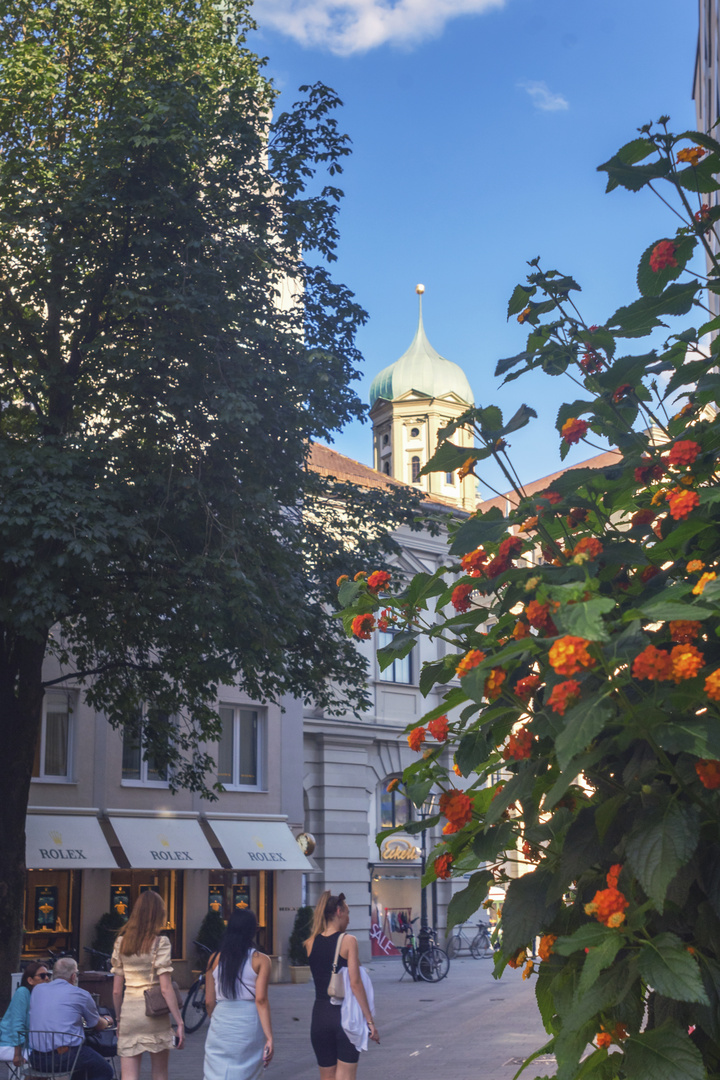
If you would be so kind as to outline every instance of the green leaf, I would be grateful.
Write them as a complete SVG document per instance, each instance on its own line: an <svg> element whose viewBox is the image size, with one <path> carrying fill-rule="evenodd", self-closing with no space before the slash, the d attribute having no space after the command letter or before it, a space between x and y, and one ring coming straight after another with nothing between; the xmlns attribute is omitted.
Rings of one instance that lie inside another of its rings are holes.
<svg viewBox="0 0 720 1080"><path fill-rule="evenodd" d="M464 776L468 776L481 764L486 761L490 753L490 748L486 737L479 731L473 731L463 735L456 750L455 757L457 764Z"/></svg>
<svg viewBox="0 0 720 1080"><path fill-rule="evenodd" d="M476 835L472 844L473 851L479 860L486 862L495 860L498 854L513 846L515 837L513 826L510 822L504 822L499 825L491 828L486 832Z"/></svg>
<svg viewBox="0 0 720 1080"><path fill-rule="evenodd" d="M598 922L594 921L583 925L568 936L559 936L553 946L554 951L563 956L569 956L576 952L599 947L609 940L623 939L617 930L606 927Z"/></svg>
<svg viewBox="0 0 720 1080"><path fill-rule="evenodd" d="M717 613L711 609L691 602L685 603L663 600L661 596L641 606L636 610L640 611L645 618L651 621L663 621L687 619L701 621Z"/></svg>
<svg viewBox="0 0 720 1080"><path fill-rule="evenodd" d="M666 176L670 169L669 161L662 159L647 165L635 166L624 163L619 153L602 165L598 166L598 171L604 171L608 173L607 193L620 186L632 191L638 191L653 180Z"/></svg>
<svg viewBox="0 0 720 1080"><path fill-rule="evenodd" d="M537 412L532 408L523 403L510 420L502 429L501 434L504 436L522 428L527 425L532 418L537 418Z"/></svg>
<svg viewBox="0 0 720 1080"><path fill-rule="evenodd" d="M720 760L720 726L715 719L685 719L681 717L673 717L672 722L658 727L654 732L654 736L660 747L669 753L688 753L700 758Z"/></svg>
<svg viewBox="0 0 720 1080"><path fill-rule="evenodd" d="M588 601L583 601L562 607L553 614L553 619L562 630L569 634L580 636L590 641L608 641L608 634L602 616L615 609L615 601L608 597L598 597Z"/></svg>
<svg viewBox="0 0 720 1080"><path fill-rule="evenodd" d="M362 581L357 582L350 580L342 583L339 589L338 596L338 602L342 608L348 608L355 604L364 589Z"/></svg>
<svg viewBox="0 0 720 1080"><path fill-rule="evenodd" d="M520 363L529 361L535 353L524 351L512 357L501 359L497 362L494 374L498 377L515 367Z"/></svg>
<svg viewBox="0 0 720 1080"><path fill-rule="evenodd" d="M533 287L528 288L518 283L514 290L508 304L507 315L508 320L512 315L516 315L526 307L530 298L535 294L537 288Z"/></svg>
<svg viewBox="0 0 720 1080"><path fill-rule="evenodd" d="M615 714L613 708L608 704L602 704L602 699L589 698L570 708L565 717L565 726L555 741L558 762L561 769L565 769L580 752L584 751Z"/></svg>
<svg viewBox="0 0 720 1080"><path fill-rule="evenodd" d="M623 936L616 932L613 937L607 936L599 945L590 947L583 966L577 992L582 995L592 986L600 973L611 965L619 951L625 943Z"/></svg>
<svg viewBox="0 0 720 1080"><path fill-rule="evenodd" d="M618 309L607 323L607 327L618 327L616 333L622 336L643 336L659 325L664 325L659 316L686 314L692 306L694 299L700 288L698 281L692 281L688 283L671 285L658 297L643 297L631 304Z"/></svg>
<svg viewBox="0 0 720 1080"><path fill-rule="evenodd" d="M434 779L430 778L412 783L406 785L406 791L408 796L416 807L421 807L427 798L434 783Z"/></svg>
<svg viewBox="0 0 720 1080"><path fill-rule="evenodd" d="M698 1003L709 1005L709 999L704 988L698 965L678 936L671 933L661 933L640 948L639 965L641 976L655 991L674 1000Z"/></svg>
<svg viewBox="0 0 720 1080"><path fill-rule="evenodd" d="M676 172L675 179L685 189L694 193L709 193L720 190L720 185L715 178L720 170L720 160L716 154L703 158L696 166L689 166Z"/></svg>
<svg viewBox="0 0 720 1080"><path fill-rule="evenodd" d="M447 440L442 442L429 460L420 471L421 476L437 472L453 472L461 467L469 457L476 461L481 460L490 456L490 451L484 448L470 447L461 447Z"/></svg>
<svg viewBox="0 0 720 1080"><path fill-rule="evenodd" d="M506 955L510 955L531 942L545 927L551 923L557 909L558 904L547 905L547 894L551 879L550 875L542 870L535 871L511 880L508 887L502 915L503 937L503 950Z"/></svg>
<svg viewBox="0 0 720 1080"><path fill-rule="evenodd" d="M651 809L641 813L628 839L626 849L628 861L646 893L653 901L657 910L662 912L668 885L679 869L687 863L694 853L699 839L699 823L696 808L672 801L663 807Z"/></svg>
<svg viewBox="0 0 720 1080"><path fill-rule="evenodd" d="M380 670L383 671L391 665L395 659L402 659L410 653L416 644L417 638L417 634L407 631L402 631L392 635L392 640L386 645L377 650L377 654Z"/></svg>
<svg viewBox="0 0 720 1080"><path fill-rule="evenodd" d="M707 1075L700 1052L688 1036L686 1032L672 1025L663 1025L662 1027L631 1035L625 1044L623 1068L624 1075L635 1080L707 1080Z"/></svg>
<svg viewBox="0 0 720 1080"><path fill-rule="evenodd" d="M455 536L450 549L451 555L464 555L487 543L494 543L499 541L507 534L509 523L498 507L493 506L482 516L473 515L461 525Z"/></svg>
<svg viewBox="0 0 720 1080"><path fill-rule="evenodd" d="M714 153L720 154L720 142L711 136L703 132L699 132L688 130L676 136L673 141L674 146L681 141L688 140Z"/></svg>
<svg viewBox="0 0 720 1080"><path fill-rule="evenodd" d="M637 273L637 282L639 290L644 297L660 295L670 282L677 279L684 270L687 262L691 259L698 241L696 236L685 236L671 241L675 249L673 255L675 265L656 271L651 268L650 259L655 248L660 241L656 241L647 248L641 257Z"/></svg>
<svg viewBox="0 0 720 1080"><path fill-rule="evenodd" d="M453 895L448 905L447 914L447 930L449 931L455 926L467 922L481 906L487 897L490 888L494 881L494 877L491 871L480 871L472 875L465 889Z"/></svg>

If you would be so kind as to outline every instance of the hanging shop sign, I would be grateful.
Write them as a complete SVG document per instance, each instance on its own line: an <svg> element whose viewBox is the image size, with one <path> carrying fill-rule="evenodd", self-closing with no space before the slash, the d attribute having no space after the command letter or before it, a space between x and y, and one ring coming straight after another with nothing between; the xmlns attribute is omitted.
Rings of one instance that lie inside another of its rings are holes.
<svg viewBox="0 0 720 1080"><path fill-rule="evenodd" d="M208 885L208 911L214 912L222 915L224 904L224 887L220 885Z"/></svg>
<svg viewBox="0 0 720 1080"><path fill-rule="evenodd" d="M409 837L391 836L386 838L382 843L380 849L381 861L387 861L420 862L421 856L420 850Z"/></svg>
<svg viewBox="0 0 720 1080"><path fill-rule="evenodd" d="M57 921L58 890L56 886L35 887L35 918L34 925L36 930L55 930Z"/></svg>
<svg viewBox="0 0 720 1080"><path fill-rule="evenodd" d="M110 893L110 910L118 915L125 920L128 918L130 909L130 893L129 886L111 886Z"/></svg>
<svg viewBox="0 0 720 1080"><path fill-rule="evenodd" d="M233 910L241 910L250 906L250 889L248 885L235 885L233 888Z"/></svg>

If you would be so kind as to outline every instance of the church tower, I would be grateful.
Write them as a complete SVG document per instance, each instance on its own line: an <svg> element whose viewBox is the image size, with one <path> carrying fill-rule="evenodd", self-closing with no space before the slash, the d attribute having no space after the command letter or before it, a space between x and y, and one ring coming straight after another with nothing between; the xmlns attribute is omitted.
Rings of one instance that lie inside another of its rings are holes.
<svg viewBox="0 0 720 1080"><path fill-rule="evenodd" d="M477 503L476 480L472 475L460 480L456 472L438 473L420 477L419 472L436 450L439 430L474 404L474 396L465 373L458 365L442 357L430 344L424 330L422 308L423 285L418 285L419 307L418 327L411 345L400 358L377 375L371 385L369 399L373 432L375 469L400 481L415 485L424 492L454 503L463 510L474 511ZM472 450L473 440L471 433L461 430L451 436L454 443Z"/></svg>

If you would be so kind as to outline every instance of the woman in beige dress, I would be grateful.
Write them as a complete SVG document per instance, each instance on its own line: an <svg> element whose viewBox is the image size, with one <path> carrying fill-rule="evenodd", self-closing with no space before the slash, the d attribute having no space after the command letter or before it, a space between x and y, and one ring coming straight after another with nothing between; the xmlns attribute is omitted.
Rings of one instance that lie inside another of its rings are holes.
<svg viewBox="0 0 720 1080"><path fill-rule="evenodd" d="M162 898L150 889L141 894L121 934L116 940L112 961L114 1006L118 1020L118 1053L121 1059L122 1080L138 1080L143 1052L150 1052L152 1080L167 1080L169 1051L173 1044L172 1017L177 1027L177 1047L182 1048L184 1044L184 1028L172 983L171 947L168 938L159 934L166 923L166 909ZM144 991L158 982L170 1013L154 1017L146 1015Z"/></svg>

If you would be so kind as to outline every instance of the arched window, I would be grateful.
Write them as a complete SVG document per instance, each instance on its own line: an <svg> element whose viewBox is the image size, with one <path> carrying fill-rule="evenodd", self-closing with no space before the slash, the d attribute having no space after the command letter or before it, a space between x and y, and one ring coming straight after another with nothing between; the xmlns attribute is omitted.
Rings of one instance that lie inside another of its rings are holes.
<svg viewBox="0 0 720 1080"><path fill-rule="evenodd" d="M419 428L415 427L414 427L410 430L410 434L411 438L415 439L419 438L420 434L420 432Z"/></svg>
<svg viewBox="0 0 720 1080"><path fill-rule="evenodd" d="M383 435L382 440L382 445L385 446L389 445L389 436L387 433Z"/></svg>
<svg viewBox="0 0 720 1080"><path fill-rule="evenodd" d="M390 462L389 460L385 460L383 464L383 470L384 474L389 476L391 474L390 467Z"/></svg>
<svg viewBox="0 0 720 1080"><path fill-rule="evenodd" d="M413 456L411 459L411 482L416 484L419 480L419 476L421 465L419 456Z"/></svg>
<svg viewBox="0 0 720 1080"><path fill-rule="evenodd" d="M409 798L398 789L388 792L387 787L393 777L388 777L380 784L380 828L387 828L403 826L412 820L412 804Z"/></svg>

